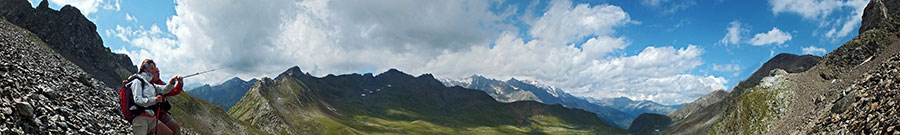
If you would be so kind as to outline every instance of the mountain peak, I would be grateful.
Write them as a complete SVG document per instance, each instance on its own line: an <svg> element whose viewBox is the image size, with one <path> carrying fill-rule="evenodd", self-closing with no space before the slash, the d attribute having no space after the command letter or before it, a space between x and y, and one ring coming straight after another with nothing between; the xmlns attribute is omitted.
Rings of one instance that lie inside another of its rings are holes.
<svg viewBox="0 0 900 135"><path fill-rule="evenodd" d="M223 84L232 83L242 83L247 82L242 79L238 77L234 77L224 82Z"/></svg>
<svg viewBox="0 0 900 135"><path fill-rule="evenodd" d="M433 75L429 73L425 73L427 74L423 74L417 77L417 78L430 79L435 79Z"/></svg>
<svg viewBox="0 0 900 135"><path fill-rule="evenodd" d="M37 7L37 9L49 9L49 7L48 0L42 0Z"/></svg>
<svg viewBox="0 0 900 135"><path fill-rule="evenodd" d="M383 77L387 76L394 77L414 77L408 74L393 68L390 69L382 73L377 75L376 77Z"/></svg>
<svg viewBox="0 0 900 135"><path fill-rule="evenodd" d="M383 73L381 74L407 74L394 68L392 68Z"/></svg>
<svg viewBox="0 0 900 135"><path fill-rule="evenodd" d="M297 66L293 66L285 71L279 75L279 77L284 76L291 76L296 77L305 75L303 71ZM276 78L278 78L277 76Z"/></svg>

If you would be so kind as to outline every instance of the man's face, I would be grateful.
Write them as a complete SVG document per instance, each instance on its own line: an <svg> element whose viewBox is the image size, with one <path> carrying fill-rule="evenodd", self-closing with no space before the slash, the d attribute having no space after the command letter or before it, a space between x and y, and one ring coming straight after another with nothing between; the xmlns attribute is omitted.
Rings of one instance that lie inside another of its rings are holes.
<svg viewBox="0 0 900 135"><path fill-rule="evenodd" d="M149 64L147 71L153 74L153 80L158 80L159 76L159 69L154 65L156 64L153 63Z"/></svg>

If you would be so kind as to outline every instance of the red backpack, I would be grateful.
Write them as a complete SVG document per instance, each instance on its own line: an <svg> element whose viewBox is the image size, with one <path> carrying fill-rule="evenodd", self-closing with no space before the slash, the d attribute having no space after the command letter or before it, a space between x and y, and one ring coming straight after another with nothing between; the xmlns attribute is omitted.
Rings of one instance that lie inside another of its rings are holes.
<svg viewBox="0 0 900 135"><path fill-rule="evenodd" d="M123 86L119 91L120 113L121 112L123 117L130 122L137 116L142 114L142 111L148 108L149 107L142 107L138 105L135 105L134 102L132 90L128 85L130 82L136 79L140 81L141 81L141 87L145 87L148 83L139 77L135 76L131 76L130 78L123 83ZM131 110L129 109L133 106L137 107L137 109ZM147 115L151 118L152 116Z"/></svg>

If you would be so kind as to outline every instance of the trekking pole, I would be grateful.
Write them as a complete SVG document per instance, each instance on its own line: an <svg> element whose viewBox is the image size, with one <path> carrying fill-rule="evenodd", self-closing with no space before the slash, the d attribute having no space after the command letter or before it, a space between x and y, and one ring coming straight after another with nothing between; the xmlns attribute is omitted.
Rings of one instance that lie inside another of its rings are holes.
<svg viewBox="0 0 900 135"><path fill-rule="evenodd" d="M193 74L182 76L182 78L186 78L202 74L214 71L220 69L222 69L230 66L224 66L226 67L222 67L214 69L204 71L195 73Z"/></svg>

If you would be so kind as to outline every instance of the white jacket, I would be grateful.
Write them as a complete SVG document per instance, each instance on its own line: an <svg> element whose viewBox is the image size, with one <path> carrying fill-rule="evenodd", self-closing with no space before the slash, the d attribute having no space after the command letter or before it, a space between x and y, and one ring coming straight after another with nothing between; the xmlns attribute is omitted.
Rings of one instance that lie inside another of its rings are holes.
<svg viewBox="0 0 900 135"><path fill-rule="evenodd" d="M135 104L144 107L148 107L156 104L156 95L162 95L168 93L172 91L174 87L174 83L170 83L166 85L157 85L149 82L153 77L152 73L147 72L143 72L138 74L132 75L138 77L150 84L142 86L144 82L136 79L126 84L131 88L134 101ZM149 110L144 110L150 115L154 115L153 111ZM131 110L137 109L137 107L130 107Z"/></svg>

